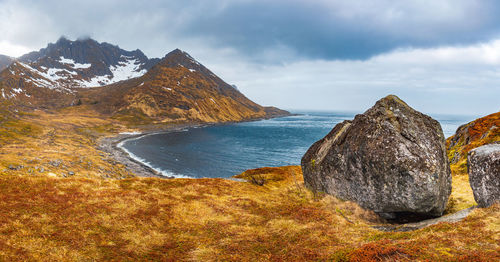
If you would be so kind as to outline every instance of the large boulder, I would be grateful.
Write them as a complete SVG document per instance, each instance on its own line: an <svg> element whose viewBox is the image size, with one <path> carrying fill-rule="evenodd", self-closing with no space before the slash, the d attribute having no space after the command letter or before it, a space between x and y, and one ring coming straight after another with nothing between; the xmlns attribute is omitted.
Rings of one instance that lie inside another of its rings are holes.
<svg viewBox="0 0 500 262"><path fill-rule="evenodd" d="M489 144L474 149L468 152L467 162L469 177L469 181L476 201L480 207L488 207L496 201L500 201L500 144Z"/></svg>
<svg viewBox="0 0 500 262"><path fill-rule="evenodd" d="M436 120L413 109L396 96L390 95L380 100L371 108L364 113L356 116L353 121L345 121L336 125L327 136L313 144L303 157L301 163L305 185L313 190L324 192L345 200L355 201L364 208L372 210L386 218L395 218L408 215L429 216L441 216L445 208L451 191L451 175L445 145L445 139L440 125Z"/></svg>

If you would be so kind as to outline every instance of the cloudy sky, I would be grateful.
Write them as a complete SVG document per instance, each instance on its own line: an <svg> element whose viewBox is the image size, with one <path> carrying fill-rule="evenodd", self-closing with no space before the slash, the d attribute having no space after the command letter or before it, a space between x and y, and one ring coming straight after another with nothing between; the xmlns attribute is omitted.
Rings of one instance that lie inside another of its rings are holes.
<svg viewBox="0 0 500 262"><path fill-rule="evenodd" d="M302 109L364 111L380 98L391 93L399 96L416 109L428 113L483 115L500 111L500 2L492 0L410 0L404 1L382 0L359 1L354 0L226 0L140 1L136 0L36 1L0 0L0 54L18 56L32 50L38 50L63 35L71 39L89 36L101 42L110 42L128 50L140 49L150 57L161 57L176 47L186 51L229 83L234 84L251 99L263 105L273 105L288 109Z"/></svg>

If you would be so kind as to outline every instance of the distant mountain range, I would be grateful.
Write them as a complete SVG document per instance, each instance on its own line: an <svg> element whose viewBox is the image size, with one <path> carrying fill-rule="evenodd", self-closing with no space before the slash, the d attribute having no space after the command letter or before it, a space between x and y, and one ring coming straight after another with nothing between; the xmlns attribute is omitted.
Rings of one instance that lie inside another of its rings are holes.
<svg viewBox="0 0 500 262"><path fill-rule="evenodd" d="M0 71L1 71L8 67L14 60L14 59L8 56L2 55L0 55Z"/></svg>
<svg viewBox="0 0 500 262"><path fill-rule="evenodd" d="M0 74L0 100L8 101L23 109L55 109L73 106L82 106L104 114L122 118L134 122L215 122L240 121L288 114L288 112L270 107L263 107L249 100L234 87L225 82L185 52L177 49L169 53L162 59L155 58L150 59L140 50L128 51L107 43L100 43L92 39L81 39L73 41L61 37L56 43L52 43L36 52L31 52L16 59L0 56L0 66L4 66Z"/></svg>

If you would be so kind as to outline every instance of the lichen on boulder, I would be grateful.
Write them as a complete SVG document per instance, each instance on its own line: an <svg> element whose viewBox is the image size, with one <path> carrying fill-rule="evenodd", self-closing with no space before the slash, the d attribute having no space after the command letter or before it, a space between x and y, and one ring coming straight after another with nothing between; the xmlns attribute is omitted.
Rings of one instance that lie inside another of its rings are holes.
<svg viewBox="0 0 500 262"><path fill-rule="evenodd" d="M468 152L467 162L469 177L469 181L474 194L474 198L480 207L487 207L491 205L496 201L500 201L500 144L489 144L474 149Z"/></svg>
<svg viewBox="0 0 500 262"><path fill-rule="evenodd" d="M301 164L306 186L314 190L330 194L342 199L354 201L364 208L371 210L386 218L394 218L402 214L429 216L439 216L443 214L451 191L451 175L445 145L445 139L440 125L436 120L413 109L395 95L389 95L379 101L365 113L357 115L352 121L345 121L336 125L327 136L313 144L302 158Z"/></svg>

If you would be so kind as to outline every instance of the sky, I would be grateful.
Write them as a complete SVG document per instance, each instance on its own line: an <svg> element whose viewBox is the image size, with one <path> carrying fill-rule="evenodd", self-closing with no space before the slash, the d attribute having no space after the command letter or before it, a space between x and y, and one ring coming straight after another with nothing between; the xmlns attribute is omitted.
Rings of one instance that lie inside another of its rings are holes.
<svg viewBox="0 0 500 262"><path fill-rule="evenodd" d="M0 0L0 54L16 57L41 48L63 36L72 39L91 37L100 42L109 42L127 50L141 49L148 57L162 57L175 48L184 50L227 82L235 85L248 97L258 103L293 110L337 110L363 112L387 94L396 94L417 110L427 113L473 115L478 116L500 111L500 1L488 0L408 0L404 1L382 0L225 0L141 1L137 0L33 1Z"/></svg>

